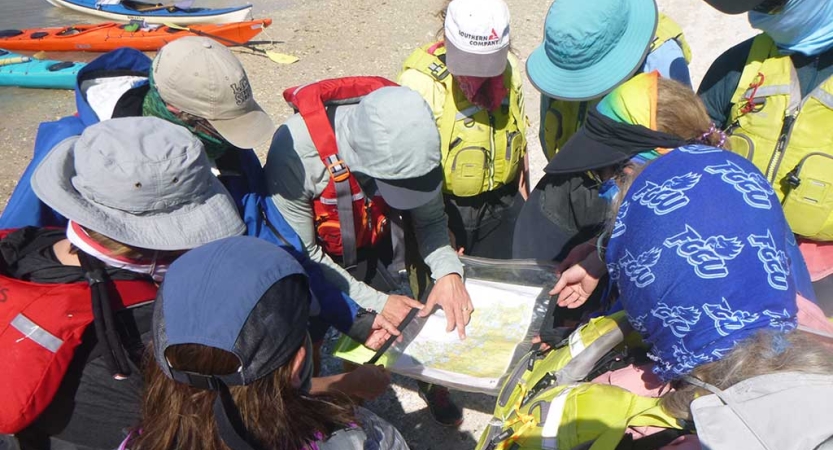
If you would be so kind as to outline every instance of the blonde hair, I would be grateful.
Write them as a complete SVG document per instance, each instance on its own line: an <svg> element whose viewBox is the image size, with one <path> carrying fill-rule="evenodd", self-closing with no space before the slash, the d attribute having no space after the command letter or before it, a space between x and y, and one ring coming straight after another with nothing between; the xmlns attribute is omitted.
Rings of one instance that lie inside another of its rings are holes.
<svg viewBox="0 0 833 450"><path fill-rule="evenodd" d="M656 115L657 131L674 135L688 141L698 141L708 145L729 149L721 132L713 126L712 122L701 99L688 87L674 80L666 78L659 78L657 89L657 110Z"/></svg>
<svg viewBox="0 0 833 450"><path fill-rule="evenodd" d="M130 246L117 241L98 232L82 226L82 228L92 240L104 247L112 256L121 257L137 261L151 260L155 259L159 260L172 259L183 252L165 251L161 251Z"/></svg>
<svg viewBox="0 0 833 450"><path fill-rule="evenodd" d="M691 376L722 389L726 389L744 380L757 376L781 372L799 372L811 374L833 374L833 344L821 337L802 331L796 331L785 334L772 330L760 331L753 337L740 343L721 360L699 366L692 371ZM680 381L678 388L662 397L661 405L668 414L681 419L691 420L690 403L699 396L711 394L707 390Z"/></svg>

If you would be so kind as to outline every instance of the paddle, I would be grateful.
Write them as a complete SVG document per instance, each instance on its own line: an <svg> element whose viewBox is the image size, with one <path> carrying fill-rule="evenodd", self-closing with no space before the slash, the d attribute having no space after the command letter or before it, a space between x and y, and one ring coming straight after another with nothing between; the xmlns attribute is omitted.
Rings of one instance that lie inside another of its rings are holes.
<svg viewBox="0 0 833 450"><path fill-rule="evenodd" d="M202 36L210 38L236 46L241 46L257 53L266 55L272 61L279 64L291 64L300 60L297 57L272 51L261 49L247 43L239 43L229 39L199 30L173 24L169 23L165 23L164 25L173 29L187 31Z"/></svg>

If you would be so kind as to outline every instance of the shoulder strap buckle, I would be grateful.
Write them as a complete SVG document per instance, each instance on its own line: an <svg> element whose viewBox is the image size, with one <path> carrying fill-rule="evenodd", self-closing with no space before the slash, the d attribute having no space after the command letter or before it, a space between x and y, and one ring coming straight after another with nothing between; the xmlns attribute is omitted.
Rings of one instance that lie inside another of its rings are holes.
<svg viewBox="0 0 833 450"><path fill-rule="evenodd" d="M435 62L430 64L428 68L432 75L439 81L444 80L449 74L449 73L445 64L437 63Z"/></svg>
<svg viewBox="0 0 833 450"><path fill-rule="evenodd" d="M349 179L351 173L348 167L337 153L326 158L327 169L330 175L335 182L341 182Z"/></svg>

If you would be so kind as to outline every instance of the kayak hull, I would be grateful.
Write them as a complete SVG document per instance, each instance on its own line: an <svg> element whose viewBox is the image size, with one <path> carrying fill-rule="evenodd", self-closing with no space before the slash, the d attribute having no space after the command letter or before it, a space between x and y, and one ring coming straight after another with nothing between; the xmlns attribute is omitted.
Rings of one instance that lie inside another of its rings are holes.
<svg viewBox="0 0 833 450"><path fill-rule="evenodd" d="M166 26L153 30L126 31L122 25L113 22L94 25L78 25L70 27L62 27L20 30L20 35L0 38L0 48L11 50L34 51L77 51L104 52L124 47L128 47L143 51L155 51L166 44L182 37L200 35L200 32L210 35L223 44L229 46L245 44L272 23L271 18L254 21L212 25L196 25L189 27L196 32L173 29ZM74 30L75 34L68 34L66 30Z"/></svg>
<svg viewBox="0 0 833 450"><path fill-rule="evenodd" d="M252 19L252 5L248 5L232 8L213 9L209 8L190 8L186 10L172 12L165 9L148 12L143 12L132 10L121 5L103 5L96 7L96 0L46 0L53 5L100 17L111 21L128 22L132 20L143 20L147 23L175 23L179 25L202 24L218 24L247 21Z"/></svg>
<svg viewBox="0 0 833 450"><path fill-rule="evenodd" d="M0 65L0 86L15 86L31 88L74 89L78 71L85 66L83 62L65 63L61 61L32 59L31 61L5 65ZM21 57L13 53L8 53L0 56L0 64L3 60Z"/></svg>

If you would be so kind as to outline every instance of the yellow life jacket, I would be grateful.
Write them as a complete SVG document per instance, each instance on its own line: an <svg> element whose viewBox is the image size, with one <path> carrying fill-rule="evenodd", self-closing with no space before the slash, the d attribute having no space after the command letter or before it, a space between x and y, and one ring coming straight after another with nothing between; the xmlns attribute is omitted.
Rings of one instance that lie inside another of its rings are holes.
<svg viewBox="0 0 833 450"><path fill-rule="evenodd" d="M780 55L775 44L769 36L762 34L755 38L738 86L733 96L728 131L732 150L752 161L765 175L781 201L788 221L794 233L816 241L833 241L833 136L830 132L830 125L833 120L833 77L826 80L803 98L795 69L789 56Z"/></svg>
<svg viewBox="0 0 833 450"><path fill-rule="evenodd" d="M662 411L658 398L642 397L616 386L587 382L612 368L614 363L623 361L631 348L642 347L640 336L632 330L623 311L609 316L593 319L572 333L563 345L543 355L538 352L531 352L521 359L507 378L497 399L493 417L478 443L476 450L550 450L579 448L597 450L611 450L616 449L628 426L653 426L680 431L679 421Z"/></svg>
<svg viewBox="0 0 833 450"><path fill-rule="evenodd" d="M509 54L509 65L504 73L504 80L510 92L499 110L491 112L470 103L459 88L455 86L453 80L444 63L446 49L439 43L424 46L413 52L404 62L403 70L414 69L431 77L438 83L442 83L445 89L446 97L441 111L434 111L441 137L442 163L444 178L443 192L461 197L470 197L517 182L526 148L526 135L527 121L524 111L521 76L516 58Z"/></svg>
<svg viewBox="0 0 833 450"><path fill-rule="evenodd" d="M543 129L544 145L543 149L547 160L551 159L566 142L583 124L589 110L597 105L601 98L586 101L574 102L558 100L542 95L542 109L541 113ZM690 48L679 25L665 14L659 14L658 23L654 39L650 45L650 52L655 51L665 43L673 40L680 46L687 62L691 61L692 56Z"/></svg>

